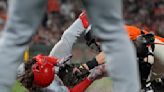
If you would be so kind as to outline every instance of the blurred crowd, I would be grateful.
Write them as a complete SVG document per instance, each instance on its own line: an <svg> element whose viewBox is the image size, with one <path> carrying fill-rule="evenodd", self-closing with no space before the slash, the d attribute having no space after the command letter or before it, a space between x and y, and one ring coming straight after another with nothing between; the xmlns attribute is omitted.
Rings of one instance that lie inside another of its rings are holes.
<svg viewBox="0 0 164 92"><path fill-rule="evenodd" d="M33 38L32 44L37 44L54 45L60 38L62 34L68 26L72 24L72 23L78 16L83 8L82 3L81 4L80 0L49 0L47 8L47 10L45 13L42 23L38 29L38 31L37 33ZM124 3L123 10L125 22L127 24L138 26L138 27L147 29L148 31L152 31L159 35L164 37L164 0L123 0L123 5ZM7 9L7 5L6 0L0 0L0 30L2 29L4 25L7 18L6 13Z"/></svg>
<svg viewBox="0 0 164 92"><path fill-rule="evenodd" d="M164 29L164 0L123 0L124 2L124 17L126 21L127 24L137 25L136 26L145 28L150 31L152 31L159 35L164 37L164 31L163 33Z"/></svg>
<svg viewBox="0 0 164 92"><path fill-rule="evenodd" d="M35 44L39 44L54 45L60 38L63 33L73 22L78 16L81 13L82 7L81 3L77 0L49 0L47 8L47 11L46 11L42 21L42 25L40 26L38 30L39 30L37 34L33 38L33 43Z"/></svg>

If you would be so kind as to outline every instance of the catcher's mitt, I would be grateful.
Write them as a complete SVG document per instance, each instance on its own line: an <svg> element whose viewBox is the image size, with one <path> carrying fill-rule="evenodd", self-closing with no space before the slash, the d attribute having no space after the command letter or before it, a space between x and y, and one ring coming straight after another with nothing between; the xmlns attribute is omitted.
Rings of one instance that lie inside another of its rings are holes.
<svg viewBox="0 0 164 92"><path fill-rule="evenodd" d="M66 64L65 66L61 67L59 67L59 71L57 75L58 75L61 80L63 81L64 85L66 85L66 86L71 88L72 87L79 83L80 82L89 75L89 71L84 68L82 68L84 67L80 65L82 64Z"/></svg>

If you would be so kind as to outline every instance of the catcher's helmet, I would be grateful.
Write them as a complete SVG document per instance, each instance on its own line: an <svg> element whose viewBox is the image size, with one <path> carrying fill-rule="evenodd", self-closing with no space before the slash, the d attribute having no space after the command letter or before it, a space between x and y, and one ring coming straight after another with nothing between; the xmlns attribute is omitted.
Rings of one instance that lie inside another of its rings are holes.
<svg viewBox="0 0 164 92"><path fill-rule="evenodd" d="M57 63L57 58L46 56L41 55L37 55L34 59L36 60L36 63L32 66L32 70L34 74L34 79L33 81L35 85L42 87L46 87L51 84L54 79L55 70L54 69L54 65L58 64Z"/></svg>

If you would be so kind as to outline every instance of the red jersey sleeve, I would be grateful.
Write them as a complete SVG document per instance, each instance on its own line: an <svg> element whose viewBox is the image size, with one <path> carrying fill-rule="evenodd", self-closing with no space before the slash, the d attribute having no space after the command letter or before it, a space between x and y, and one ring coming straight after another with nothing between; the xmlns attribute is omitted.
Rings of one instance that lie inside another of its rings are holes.
<svg viewBox="0 0 164 92"><path fill-rule="evenodd" d="M91 81L87 78L86 77L83 81L73 87L74 88L69 89L69 92L83 92L91 85L92 81Z"/></svg>

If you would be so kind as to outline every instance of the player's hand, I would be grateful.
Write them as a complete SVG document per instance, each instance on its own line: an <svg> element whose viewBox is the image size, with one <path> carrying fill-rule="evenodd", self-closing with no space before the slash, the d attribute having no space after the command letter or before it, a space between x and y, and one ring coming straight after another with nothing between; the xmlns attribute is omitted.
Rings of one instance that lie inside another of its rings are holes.
<svg viewBox="0 0 164 92"><path fill-rule="evenodd" d="M104 52L100 52L97 56L96 54L96 61L99 63L97 64L101 64L100 65L105 63L105 56Z"/></svg>
<svg viewBox="0 0 164 92"><path fill-rule="evenodd" d="M106 68L105 70L106 65L104 64L102 65L100 65L95 68L92 70L91 71L88 77L89 80L94 81L94 80L102 78L106 72Z"/></svg>

